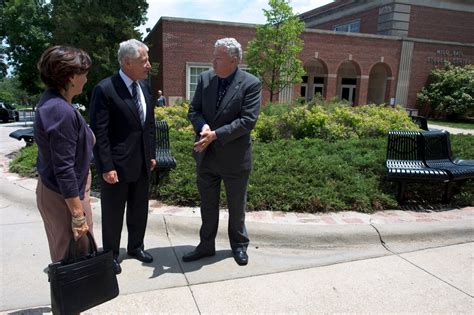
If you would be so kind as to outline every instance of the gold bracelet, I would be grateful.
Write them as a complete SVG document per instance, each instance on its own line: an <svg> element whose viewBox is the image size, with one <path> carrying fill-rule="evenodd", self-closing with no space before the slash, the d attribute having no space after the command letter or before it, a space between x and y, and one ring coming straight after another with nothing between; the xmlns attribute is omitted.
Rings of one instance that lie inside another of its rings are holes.
<svg viewBox="0 0 474 315"><path fill-rule="evenodd" d="M86 221L86 217L83 215L79 217L72 217L72 224L75 225L83 225Z"/></svg>

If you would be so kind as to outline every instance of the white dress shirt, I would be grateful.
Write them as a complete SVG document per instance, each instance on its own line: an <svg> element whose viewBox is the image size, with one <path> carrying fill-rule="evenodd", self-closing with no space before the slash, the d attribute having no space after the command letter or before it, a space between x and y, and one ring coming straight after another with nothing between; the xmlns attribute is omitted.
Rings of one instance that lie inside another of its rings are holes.
<svg viewBox="0 0 474 315"><path fill-rule="evenodd" d="M146 118L146 105L145 107L146 102L144 96L144 95L140 86L137 81L137 93L139 97L140 103L141 108L142 106L143 115L144 113L144 118ZM120 68L119 73L121 77L128 89L131 96L132 96L132 85L134 81L132 80L131 80Z"/></svg>

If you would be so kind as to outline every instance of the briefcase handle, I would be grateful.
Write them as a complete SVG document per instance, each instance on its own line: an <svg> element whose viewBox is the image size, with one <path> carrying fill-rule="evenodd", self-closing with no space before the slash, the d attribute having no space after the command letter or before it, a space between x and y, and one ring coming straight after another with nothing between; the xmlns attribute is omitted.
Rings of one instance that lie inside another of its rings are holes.
<svg viewBox="0 0 474 315"><path fill-rule="evenodd" d="M93 237L89 230L86 234L86 235L82 236L81 238L76 241L73 237L70 241L67 261L70 262L74 262L79 261L81 257L85 257L83 256L79 256L78 253L78 248L79 240L86 236L88 239L89 246L88 247L88 255L86 256L95 256L97 253L97 246Z"/></svg>

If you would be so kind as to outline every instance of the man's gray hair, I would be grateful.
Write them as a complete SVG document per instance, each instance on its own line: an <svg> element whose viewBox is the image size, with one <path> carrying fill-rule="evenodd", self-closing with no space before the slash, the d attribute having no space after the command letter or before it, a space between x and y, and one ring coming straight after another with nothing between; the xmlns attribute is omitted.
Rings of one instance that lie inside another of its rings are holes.
<svg viewBox="0 0 474 315"><path fill-rule="evenodd" d="M149 48L143 43L135 39L131 39L120 43L118 51L118 61L121 67L122 67L124 59L127 58L138 58L140 55L139 49L142 48L147 52L149 51Z"/></svg>
<svg viewBox="0 0 474 315"><path fill-rule="evenodd" d="M225 46L230 57L237 57L239 62L242 60L242 49L240 43L234 38L223 38L216 41L214 47L223 46Z"/></svg>

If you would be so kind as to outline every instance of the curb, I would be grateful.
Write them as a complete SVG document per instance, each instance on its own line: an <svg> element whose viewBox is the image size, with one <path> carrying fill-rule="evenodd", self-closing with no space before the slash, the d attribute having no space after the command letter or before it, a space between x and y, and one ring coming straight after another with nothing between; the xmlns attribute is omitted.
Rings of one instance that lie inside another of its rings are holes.
<svg viewBox="0 0 474 315"><path fill-rule="evenodd" d="M404 252L412 250L470 242L474 242L474 206L443 212L420 213L399 210L383 211L372 215L350 212L314 214L277 213L274 217L267 212L259 213L250 212L246 223L251 241L251 246L261 246L304 249L310 250L367 246L383 246L396 252ZM191 240L193 244L198 242L201 220L198 208L183 208L162 206L160 212L153 208L153 203L157 202L151 199L147 233L159 234L164 232L173 235L177 235ZM13 177L0 178L3 194L7 198L14 202L20 201L25 208L36 212L36 199L35 195L36 179ZM228 215L226 210L221 210L220 217L218 239L227 240L227 221ZM101 225L100 199L92 197L91 201L94 209L94 223Z"/></svg>

